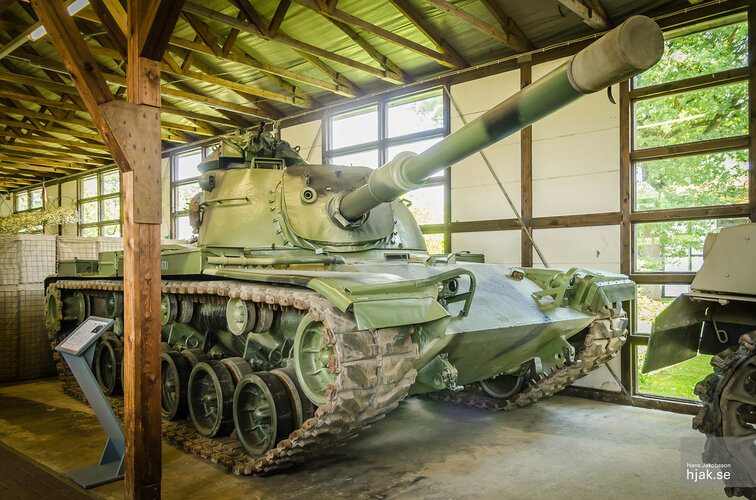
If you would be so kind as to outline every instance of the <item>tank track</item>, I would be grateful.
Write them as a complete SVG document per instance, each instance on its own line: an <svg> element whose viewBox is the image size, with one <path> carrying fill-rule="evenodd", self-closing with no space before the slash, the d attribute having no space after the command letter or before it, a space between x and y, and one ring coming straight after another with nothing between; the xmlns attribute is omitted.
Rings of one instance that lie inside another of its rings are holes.
<svg viewBox="0 0 756 500"><path fill-rule="evenodd" d="M710 361L714 372L696 385L694 391L702 402L702 406L698 413L693 420L692 427L707 436L703 457L704 461L716 462L718 457L723 457L727 461L732 455L720 444L719 440L707 439L711 437L722 437L722 417L720 405L720 399L723 391L738 367L744 362L756 354L756 331L741 335L738 345L729 348L714 356ZM756 488L746 488L725 486L724 490L728 497L737 496L742 496L752 500L756 500ZM754 478L753 471L735 471L749 477Z"/></svg>
<svg viewBox="0 0 756 500"><path fill-rule="evenodd" d="M553 368L551 372L531 380L528 386L510 399L499 399L488 396L478 384L459 392L445 391L434 392L426 395L429 399L446 401L498 411L502 410L506 411L531 405L560 391L578 379L609 361L621 348L626 340L626 316L621 308L616 308L590 324L582 346L577 350L574 364L566 364Z"/></svg>
<svg viewBox="0 0 756 500"><path fill-rule="evenodd" d="M211 301L238 298L266 304L274 308L293 308L307 313L325 325L322 332L325 342L333 347L334 354L329 358L329 370L335 374L335 381L326 389L326 403L317 408L314 415L271 450L257 458L247 455L242 445L235 437L207 438L201 435L189 421L162 421L162 432L165 439L187 451L197 454L238 475L265 474L316 459L344 443L397 407L400 401L405 398L417 374L413 365L418 356L418 349L411 339L412 327L359 330L351 316L343 313L321 296L308 290L234 281L162 281L162 292L195 298ZM122 282L111 280L62 280L50 284L54 289L85 290L93 294L122 290ZM84 396L67 366L56 351L55 356L58 372L64 391L83 401ZM48 332L53 347L61 341L63 334L54 328L56 321L51 321ZM116 413L123 419L123 402L121 398L108 398ZM62 320L62 311L58 315Z"/></svg>

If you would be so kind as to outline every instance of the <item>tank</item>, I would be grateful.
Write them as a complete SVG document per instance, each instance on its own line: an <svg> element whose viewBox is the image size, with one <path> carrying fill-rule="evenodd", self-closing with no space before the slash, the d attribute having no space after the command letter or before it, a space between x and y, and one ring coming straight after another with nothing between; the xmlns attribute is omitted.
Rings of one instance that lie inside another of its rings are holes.
<svg viewBox="0 0 756 500"><path fill-rule="evenodd" d="M711 354L712 373L696 385L694 391L701 399L702 406L693 420L693 427L708 436L703 457L706 463L730 464L732 475L725 483L728 496L743 496L756 499L756 445L756 350L756 224L751 223L724 228L718 233L709 234L705 240L703 265L692 282L690 292L680 296L659 315L654 323L642 372L646 373L679 363L700 354Z"/></svg>
<svg viewBox="0 0 756 500"><path fill-rule="evenodd" d="M422 185L427 178L583 96L633 76L656 63L663 51L662 33L652 20L636 15L544 77L514 95L421 154L402 153L381 168L307 164L289 144L259 130L222 139L220 146L200 164L202 192L191 201L190 214L196 236L193 244L167 246L162 249L162 399L165 437L240 474L263 473L318 459L388 413L409 395L423 395L497 409L522 407L550 395L609 360L624 344L627 319L621 303L635 297L635 284L622 275L586 269L527 269L484 263L482 256L463 252L429 256L420 228L402 199L403 194ZM123 323L122 254L112 252L100 254L96 272L53 276L47 281L47 317L52 342L57 342L90 313L115 318L115 327L99 344L93 365L101 386L111 396L120 393ZM77 394L75 383L59 362L65 389Z"/></svg>

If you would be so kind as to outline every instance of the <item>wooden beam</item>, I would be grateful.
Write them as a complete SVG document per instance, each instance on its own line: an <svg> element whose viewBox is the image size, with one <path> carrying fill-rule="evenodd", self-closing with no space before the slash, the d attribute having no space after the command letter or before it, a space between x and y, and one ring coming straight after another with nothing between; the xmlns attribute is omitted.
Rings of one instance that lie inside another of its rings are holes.
<svg viewBox="0 0 756 500"><path fill-rule="evenodd" d="M278 32L286 14L291 3L291 0L280 0L276 10L268 26L268 31L271 35L275 36Z"/></svg>
<svg viewBox="0 0 756 500"><path fill-rule="evenodd" d="M0 165L6 165L10 168L26 172L41 172L46 174L67 175L74 173L73 171L65 168L42 166L18 160L14 161L8 159L2 155L0 155Z"/></svg>
<svg viewBox="0 0 756 500"><path fill-rule="evenodd" d="M122 168L122 206L124 233L124 411L125 448L124 481L126 499L159 499L161 494L162 451L161 446L160 353L160 312L161 282L160 249L161 199L160 135L161 75L160 62L183 1L161 0L159 6L149 0L127 0L128 52L127 94L128 102L108 111L119 118L112 122L116 137L132 155L128 158L131 168Z"/></svg>
<svg viewBox="0 0 756 500"><path fill-rule="evenodd" d="M81 171L90 168L98 168L112 162L112 158L110 161L89 158L85 159L69 154L41 154L38 148L28 148L14 144L4 144L0 143L0 154L12 155L29 159L40 159L63 162L70 164L74 164L79 166Z"/></svg>
<svg viewBox="0 0 756 500"><path fill-rule="evenodd" d="M375 61L387 71L393 73L396 78L406 83L410 83L414 80L408 76L400 67L385 55L379 51L368 42L350 26L335 19L326 17L333 24L338 28L367 53Z"/></svg>
<svg viewBox="0 0 756 500"><path fill-rule="evenodd" d="M117 163L122 164L127 164L125 154L113 136L105 117L99 106L115 99L100 71L99 67L89 51L75 23L66 11L62 0L31 0L32 5L39 18L44 24L51 40L68 71L80 95L99 131Z"/></svg>
<svg viewBox="0 0 756 500"><path fill-rule="evenodd" d="M78 164L61 161L47 160L39 158L18 156L10 155L0 152L0 161L4 161L22 164L63 169L67 171L75 170L76 171L85 170L85 168Z"/></svg>
<svg viewBox="0 0 756 500"><path fill-rule="evenodd" d="M496 39L517 52L524 52L530 49L527 41L518 37L513 33L505 32L485 22L471 14L445 0L424 0L439 9L467 23L492 38Z"/></svg>
<svg viewBox="0 0 756 500"><path fill-rule="evenodd" d="M171 88L163 86L161 90L162 95L169 96L204 104L210 107L268 119L276 119L259 109L206 96L192 92ZM5 81L42 88L59 93L71 93L76 95L79 88L34 77L9 73L0 73L0 81ZM27 55L27 60L42 67L56 71L64 71L64 67L59 62L45 58ZM114 74L100 72L100 76L107 82L120 86L127 86L127 78ZM234 83L219 78L201 75L193 71L193 77L205 81L212 78L216 84L223 80L226 86L234 85ZM220 118L223 124L237 125ZM211 117L207 115L206 120L211 121ZM267 94L265 90L258 92ZM284 95L281 99L287 99Z"/></svg>
<svg viewBox="0 0 756 500"><path fill-rule="evenodd" d="M607 30L611 25L611 20L602 6L599 0L557 0L561 4L579 16L584 22L595 30L600 31Z"/></svg>
<svg viewBox="0 0 756 500"><path fill-rule="evenodd" d="M43 26L43 22L37 22L25 29L4 46L0 50L0 60L30 40L29 36L36 30ZM66 0L65 5L66 8L76 0Z"/></svg>
<svg viewBox="0 0 756 500"><path fill-rule="evenodd" d="M535 48L528 38L520 28L504 11L496 0L480 0L489 12L496 20L499 24L502 30L506 33L510 33L521 40L524 41L527 46L527 50L531 50Z"/></svg>
<svg viewBox="0 0 756 500"><path fill-rule="evenodd" d="M467 66L466 62L448 42L442 37L431 23L419 14L408 0L389 0L424 36L436 46L439 51L448 55L455 66L459 68L463 68Z"/></svg>
<svg viewBox="0 0 756 500"><path fill-rule="evenodd" d="M390 82L399 84L402 82L394 80L383 70L326 50L314 45L296 40L279 31L275 36L270 36L267 32L267 21L263 31L256 25L191 2L186 2L184 10L228 25L237 28L241 31L281 43L298 50L339 63L354 69L373 75Z"/></svg>
<svg viewBox="0 0 756 500"><path fill-rule="evenodd" d="M6 129L0 129L0 136L14 138L19 141L36 144L40 141L67 146L71 146L80 148L93 149L100 151L108 151L108 147L103 144L93 144L81 141L72 141L51 137L29 136L24 136L11 132Z"/></svg>
<svg viewBox="0 0 756 500"><path fill-rule="evenodd" d="M521 217L526 229L521 229L521 265L524 267L533 267L533 245L530 238L532 234L530 226L533 215L533 180L532 171L533 167L532 140L532 126L528 126L520 131L521 159ZM520 68L520 81L521 89L532 83L532 63L525 63Z"/></svg>
<svg viewBox="0 0 756 500"><path fill-rule="evenodd" d="M360 29L391 42L411 51L429 58L437 62L442 65L456 69L460 69L457 65L459 61L456 61L447 54L435 51L418 43L400 36L390 31L367 22L357 17L335 8L326 5L325 7L314 0L293 0L297 3L323 15L327 16ZM249 0L240 0L245 2Z"/></svg>
<svg viewBox="0 0 756 500"><path fill-rule="evenodd" d="M183 6L185 0L157 0L150 2L149 5L152 9L149 16L143 19L144 26L148 28L142 39L140 35L140 41L139 56L145 58L156 61L161 60L166 49Z"/></svg>
<svg viewBox="0 0 756 500"><path fill-rule="evenodd" d="M348 86L344 85L333 84L305 75L272 65L258 61L244 53L242 48L237 48L219 56L214 54L210 48L198 42L183 39L176 37L172 37L170 41L170 45L191 51L186 54L186 57L190 57L196 52L203 53L214 57L218 59L239 64L256 69L262 72L279 76L291 80L302 83L331 92L349 97L354 97L358 94L352 92Z"/></svg>

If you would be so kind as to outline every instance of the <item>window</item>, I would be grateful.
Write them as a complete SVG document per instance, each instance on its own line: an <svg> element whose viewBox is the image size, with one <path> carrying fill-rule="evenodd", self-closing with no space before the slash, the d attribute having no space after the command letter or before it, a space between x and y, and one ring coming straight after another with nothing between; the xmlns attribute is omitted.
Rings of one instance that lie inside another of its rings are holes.
<svg viewBox="0 0 756 500"><path fill-rule="evenodd" d="M31 212L40 210L44 208L44 192L42 187L27 189L14 193L14 210L16 213L23 212ZM23 229L21 232L28 234L43 233L43 225L39 225Z"/></svg>
<svg viewBox="0 0 756 500"><path fill-rule="evenodd" d="M95 237L100 236L121 237L121 210L120 187L120 175L117 169L84 177L79 180L79 197L80 235L88 237Z"/></svg>
<svg viewBox="0 0 756 500"><path fill-rule="evenodd" d="M204 156L202 148L173 155L171 161L171 177L172 207L171 212L172 216L173 236L176 239L189 240L192 236L192 229L189 223L189 204L194 195L202 191L197 182L200 174L198 167Z"/></svg>
<svg viewBox="0 0 756 500"><path fill-rule="evenodd" d="M328 130L328 147L325 154L326 162L335 165L363 166L376 168L390 160L403 151L421 153L441 140L444 135L446 119L444 115L444 96L441 88L429 91L380 101L373 105L330 116ZM420 225L444 225L444 218L446 170L427 180L427 186L406 194L402 198ZM444 234L427 234L425 238L429 253L444 253Z"/></svg>
<svg viewBox="0 0 756 500"><path fill-rule="evenodd" d="M748 24L741 15L720 21L716 27L698 31L687 27L683 33L668 33L663 57L659 63L633 80L630 92L630 152L632 183L630 218L632 223L631 276L638 285L632 318L633 332L631 336L635 391L647 395L669 398L694 399L693 386L711 372L710 356L698 356L683 363L647 374L640 374L654 320L677 296L690 290L689 284L703 263L703 248L706 235L728 226L747 222L749 195L749 115ZM743 215L733 217L733 206Z"/></svg>

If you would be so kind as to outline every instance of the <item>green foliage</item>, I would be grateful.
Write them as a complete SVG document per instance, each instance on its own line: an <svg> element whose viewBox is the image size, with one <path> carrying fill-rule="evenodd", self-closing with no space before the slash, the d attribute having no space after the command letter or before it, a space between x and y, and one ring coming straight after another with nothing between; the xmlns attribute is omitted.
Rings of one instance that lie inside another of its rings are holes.
<svg viewBox="0 0 756 500"><path fill-rule="evenodd" d="M636 210L650 210L748 203L748 150L740 150L720 153L715 153L648 162L636 163L635 167L636 189Z"/></svg>
<svg viewBox="0 0 756 500"><path fill-rule="evenodd" d="M640 149L749 134L749 91L747 81L699 90L636 102L634 111L636 148ZM683 157L635 164L636 210L653 210L744 203L748 201L748 155L746 150ZM748 66L748 42L747 23L742 22L665 41L665 55L658 64L636 78L636 88ZM704 240L707 234L729 225L745 222L743 219L646 223L635 225L636 249L636 269L640 271L696 271L700 266Z"/></svg>
<svg viewBox="0 0 756 500"><path fill-rule="evenodd" d="M646 354L646 346L638 346L638 392L642 393L688 399L697 399L693 391L696 384L713 371L710 362L712 355L700 355L678 364L645 374L640 373Z"/></svg>
<svg viewBox="0 0 756 500"><path fill-rule="evenodd" d="M635 88L648 86L747 66L748 62L748 26L746 21L711 30L671 39L665 41L665 50L662 60L653 67L635 78Z"/></svg>

